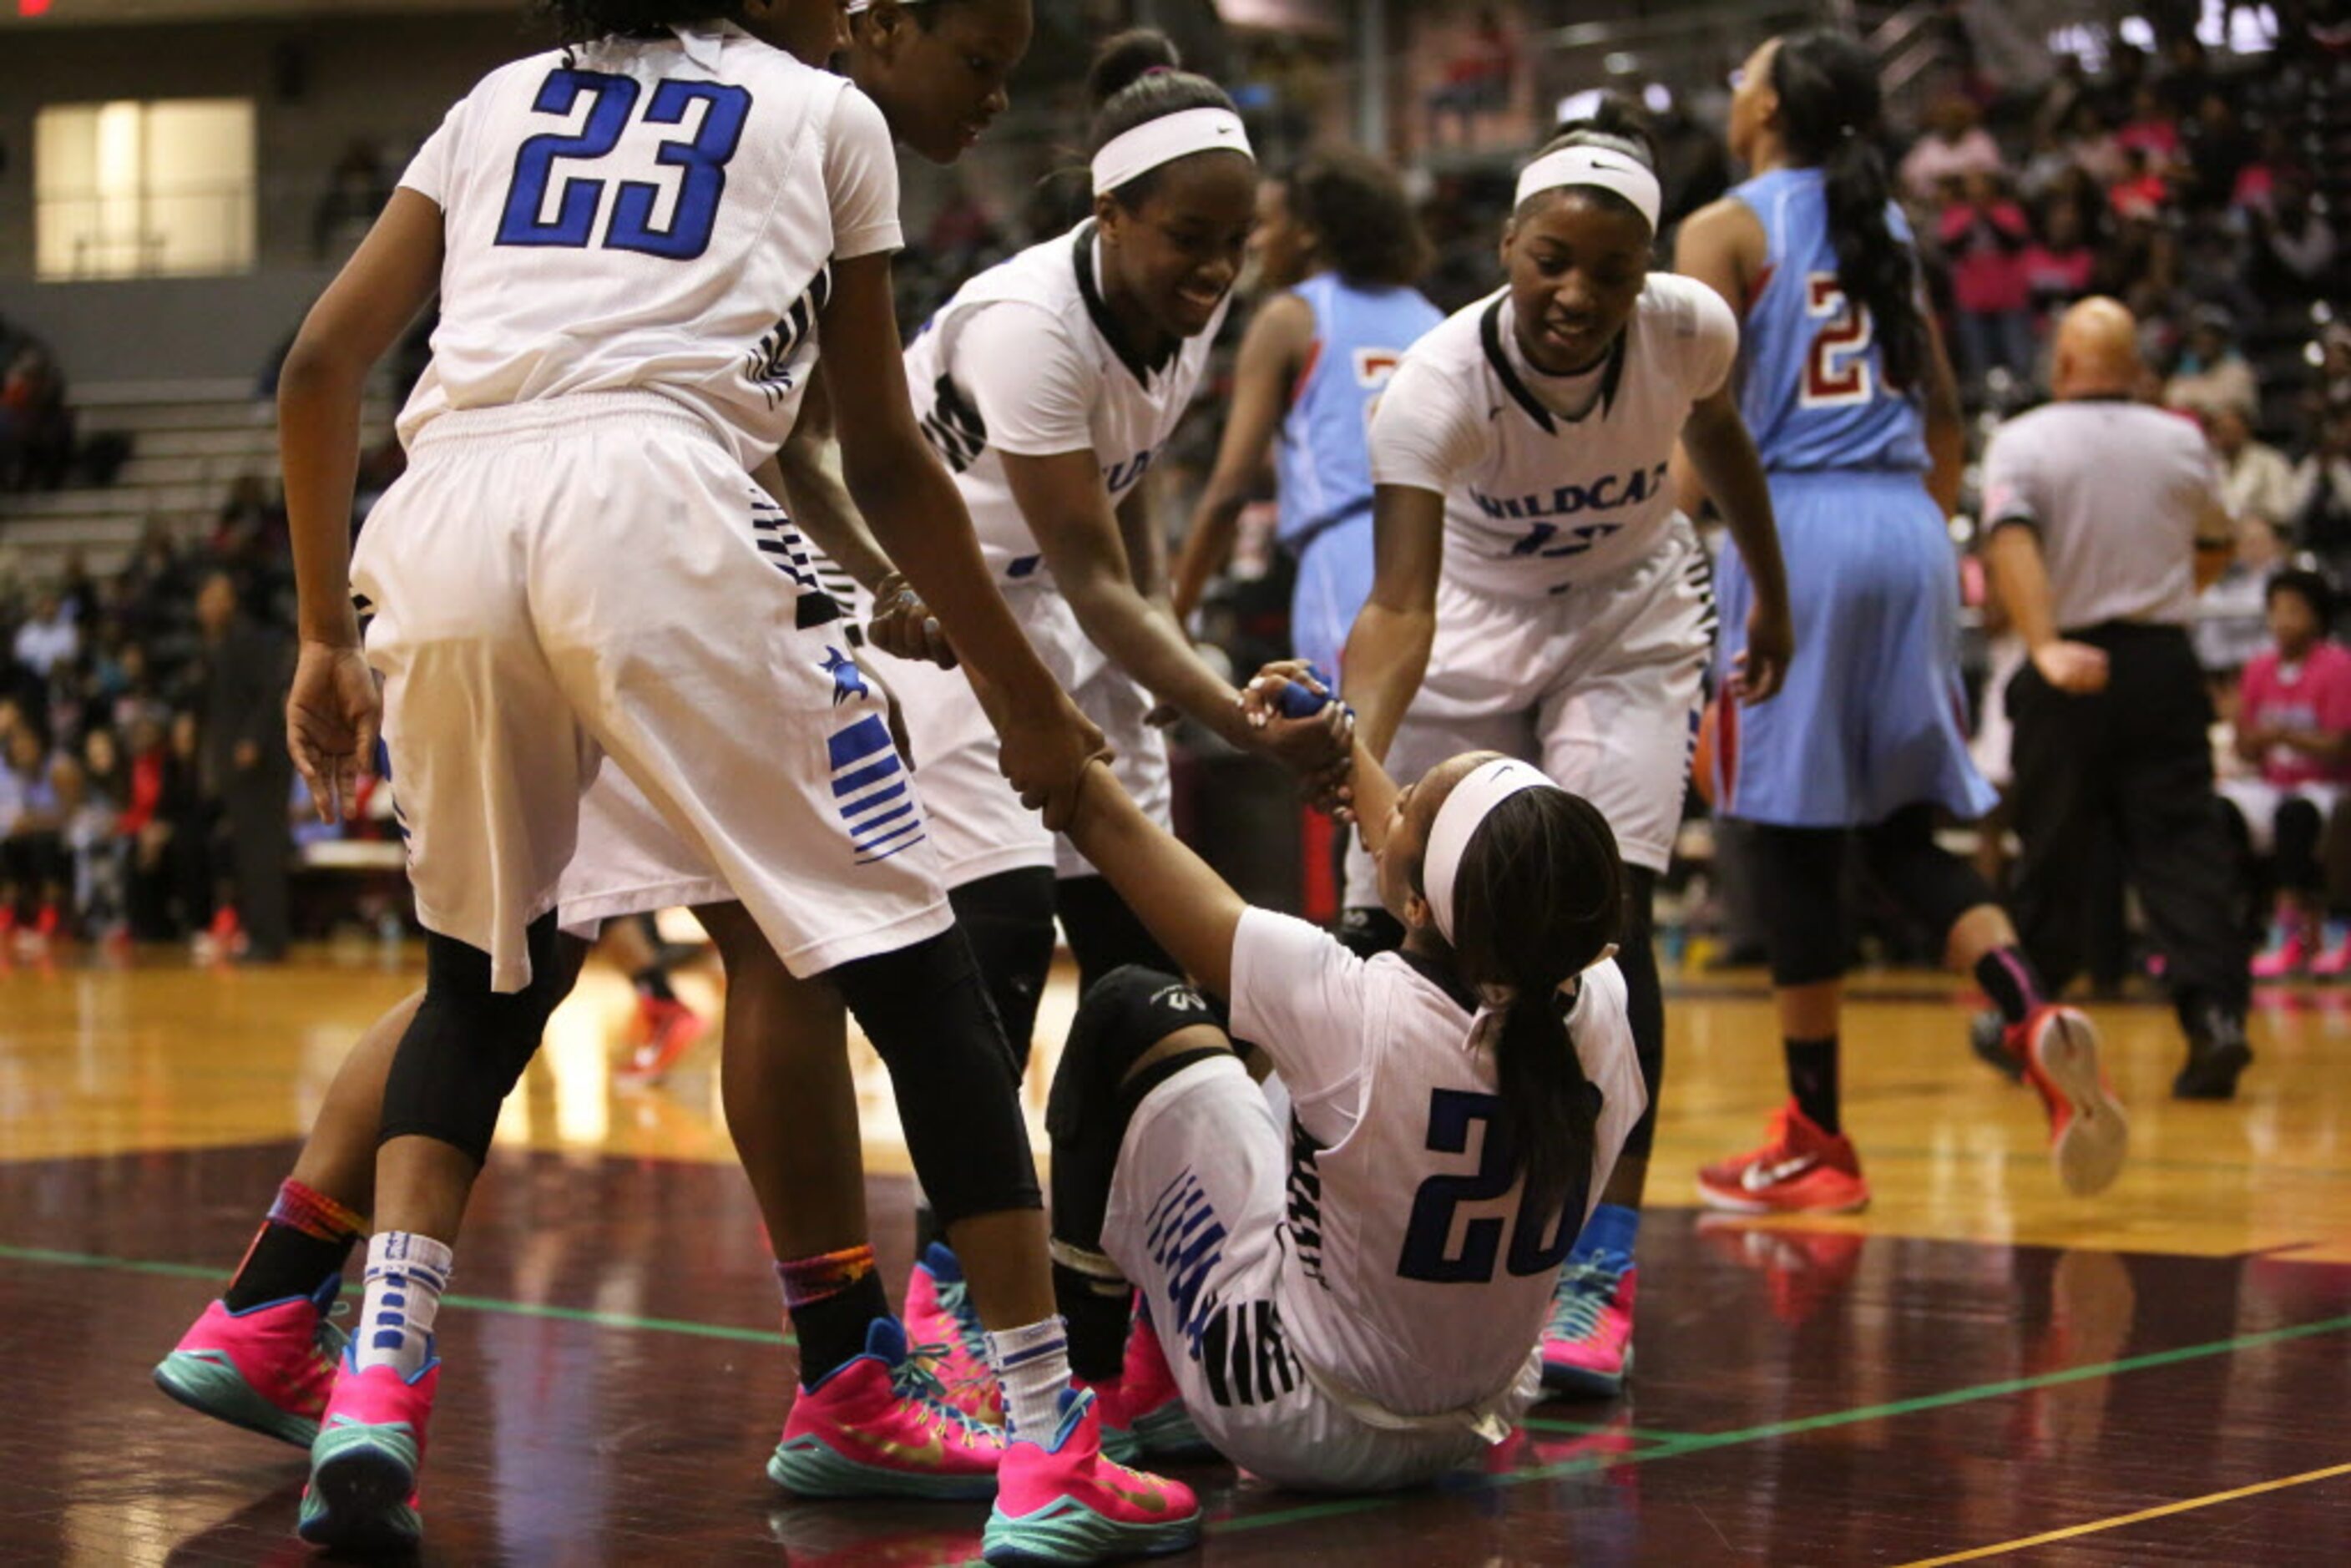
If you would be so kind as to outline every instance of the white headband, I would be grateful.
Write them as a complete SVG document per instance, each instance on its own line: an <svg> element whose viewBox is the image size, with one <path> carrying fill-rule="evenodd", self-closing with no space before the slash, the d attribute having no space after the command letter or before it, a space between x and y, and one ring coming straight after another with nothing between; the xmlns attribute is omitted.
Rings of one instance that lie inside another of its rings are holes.
<svg viewBox="0 0 2351 1568"><path fill-rule="evenodd" d="M1175 112L1146 122L1112 139L1092 160L1092 187L1097 195L1113 192L1149 171L1183 157L1207 151L1228 150L1255 160L1242 120L1236 113L1221 108L1205 107Z"/></svg>
<svg viewBox="0 0 2351 1568"><path fill-rule="evenodd" d="M1454 885L1464 852L1479 827L1503 800L1525 789L1557 787L1539 769L1522 761L1502 758L1480 766L1458 781L1435 817L1424 852L1423 883L1437 929L1451 943L1455 928Z"/></svg>
<svg viewBox="0 0 2351 1568"><path fill-rule="evenodd" d="M1526 168L1520 177L1514 205L1522 205L1534 196L1551 190L1573 187L1592 187L1610 191L1631 202L1656 232L1662 209L1662 190L1656 173L1625 153L1604 146L1581 142L1541 157Z"/></svg>

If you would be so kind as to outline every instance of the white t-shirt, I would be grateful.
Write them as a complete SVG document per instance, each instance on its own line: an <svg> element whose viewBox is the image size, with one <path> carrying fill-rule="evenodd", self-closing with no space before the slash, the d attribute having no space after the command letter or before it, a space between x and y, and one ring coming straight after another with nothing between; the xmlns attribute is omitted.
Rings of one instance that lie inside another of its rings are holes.
<svg viewBox="0 0 2351 1568"><path fill-rule="evenodd" d="M899 247L895 152L879 109L840 77L809 68L726 23L653 40L616 39L532 57L496 69L450 111L401 181L443 209L445 254L433 361L399 421L403 442L442 413L626 388L665 394L703 417L748 469L771 455L791 430L817 350L817 321L830 290L829 264Z"/></svg>
<svg viewBox="0 0 2351 1568"><path fill-rule="evenodd" d="M1602 1092L1588 1184L1539 1235L1520 1216L1523 1182L1491 1137L1498 1102L1495 1056L1472 1041L1472 1014L1448 988L1395 953L1362 960L1322 929L1254 907L1244 915L1234 938L1231 1032L1270 1054L1291 1096L1296 1155L1279 1301L1293 1350L1396 1415L1419 1416L1473 1407L1512 1385L1539 1343L1560 1265L1599 1196L1646 1100L1627 1019L1625 981L1613 961L1587 973L1568 1027L1585 1075Z"/></svg>
<svg viewBox="0 0 2351 1568"><path fill-rule="evenodd" d="M1006 478L1000 455L1047 457L1084 451L1094 454L1113 506L1140 483L1163 452L1196 392L1230 298L1204 330L1158 364L1145 363L1124 341L1098 289L1100 249L1091 220L1071 233L1037 245L970 280L927 324L907 352L906 364L915 412L929 440L956 476L987 563L1001 580L1025 580L1045 573L1040 549Z"/></svg>
<svg viewBox="0 0 2351 1568"><path fill-rule="evenodd" d="M1507 289L1456 313L1406 353L1373 419L1372 461L1374 484L1437 491L1447 498L1444 572L1467 586L1505 599L1540 599L1620 571L1650 555L1677 509L1667 477L1669 457L1694 403L1721 390L1738 353L1738 321L1707 285L1669 274L1652 273L1617 348L1603 366L1598 395L1580 417L1561 413L1590 397L1575 378L1545 378L1526 364L1517 343Z"/></svg>

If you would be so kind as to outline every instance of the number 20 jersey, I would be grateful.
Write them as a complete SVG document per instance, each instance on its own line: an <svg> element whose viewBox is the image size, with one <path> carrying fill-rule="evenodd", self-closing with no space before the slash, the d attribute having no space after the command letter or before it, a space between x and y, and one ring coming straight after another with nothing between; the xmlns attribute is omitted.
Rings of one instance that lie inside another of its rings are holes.
<svg viewBox="0 0 2351 1568"><path fill-rule="evenodd" d="M1740 408L1767 471L1870 470L1924 473L1930 465L1924 435L1923 400L1888 388L1868 314L1849 310L1836 281L1838 259L1830 237L1822 174L1818 169L1786 169L1755 177L1729 193L1756 214L1767 238L1766 267L1747 306L1740 388ZM1911 233L1900 211L1889 204L1887 221L1896 236L1908 246Z"/></svg>
<svg viewBox="0 0 2351 1568"><path fill-rule="evenodd" d="M450 111L402 180L443 209L445 254L433 362L399 421L404 442L441 412L630 388L671 397L702 418L747 468L769 455L789 434L813 366L831 263L899 246L895 156L880 111L842 78L808 67L726 24L652 39L613 39L518 60L492 72Z"/></svg>

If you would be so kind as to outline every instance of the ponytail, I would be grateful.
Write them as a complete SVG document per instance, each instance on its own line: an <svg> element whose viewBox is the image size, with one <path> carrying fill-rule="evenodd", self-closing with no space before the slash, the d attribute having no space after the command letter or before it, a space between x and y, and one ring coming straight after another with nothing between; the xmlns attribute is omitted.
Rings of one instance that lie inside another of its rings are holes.
<svg viewBox="0 0 2351 1568"><path fill-rule="evenodd" d="M1915 250L1895 234L1887 219L1893 187L1881 147L1882 99L1875 63L1862 45L1841 32L1819 28L1787 36L1774 53L1771 68L1784 144L1794 162L1822 170L1830 239L1838 259L1837 282L1848 302L1868 312L1887 383L1900 392L1919 389L1926 383L1930 338L1917 300L1918 271Z"/></svg>
<svg viewBox="0 0 2351 1568"><path fill-rule="evenodd" d="M1489 1044L1495 1054L1499 1110L1495 1132L1521 1162L1527 1203L1546 1226L1562 1210L1591 1170L1601 1095L1587 1078L1566 1022L1575 994L1561 988L1599 958L1624 927L1624 876L1614 836L1600 812L1587 801L1561 789L1525 789L1497 804L1467 844L1454 885L1457 962L1461 977L1485 997L1508 996Z"/></svg>

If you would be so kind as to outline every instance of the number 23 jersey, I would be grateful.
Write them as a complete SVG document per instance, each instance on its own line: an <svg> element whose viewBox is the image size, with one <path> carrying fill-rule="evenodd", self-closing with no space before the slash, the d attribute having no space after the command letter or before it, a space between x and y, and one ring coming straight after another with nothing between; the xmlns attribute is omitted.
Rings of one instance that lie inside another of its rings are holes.
<svg viewBox="0 0 2351 1568"><path fill-rule="evenodd" d="M771 455L790 432L813 364L831 263L899 248L895 152L879 109L840 77L813 69L731 26L718 23L650 39L611 39L518 60L490 73L448 113L401 180L443 210L442 316L433 336L433 362L399 421L404 442L440 413L626 388L660 392L701 416L747 469Z"/></svg>
<svg viewBox="0 0 2351 1568"><path fill-rule="evenodd" d="M1374 484L1432 490L1446 497L1444 573L1458 582L1499 598L1537 600L1617 573L1650 555L1677 509L1667 473L1670 456L1692 406L1723 388L1738 351L1738 322L1710 287L1673 275L1652 272L1618 343L1589 377L1548 378L1531 368L1517 347L1510 296L1502 290L1452 315L1407 352L1373 418L1372 463ZM1597 381L1580 417L1558 412L1570 401L1556 389Z"/></svg>

